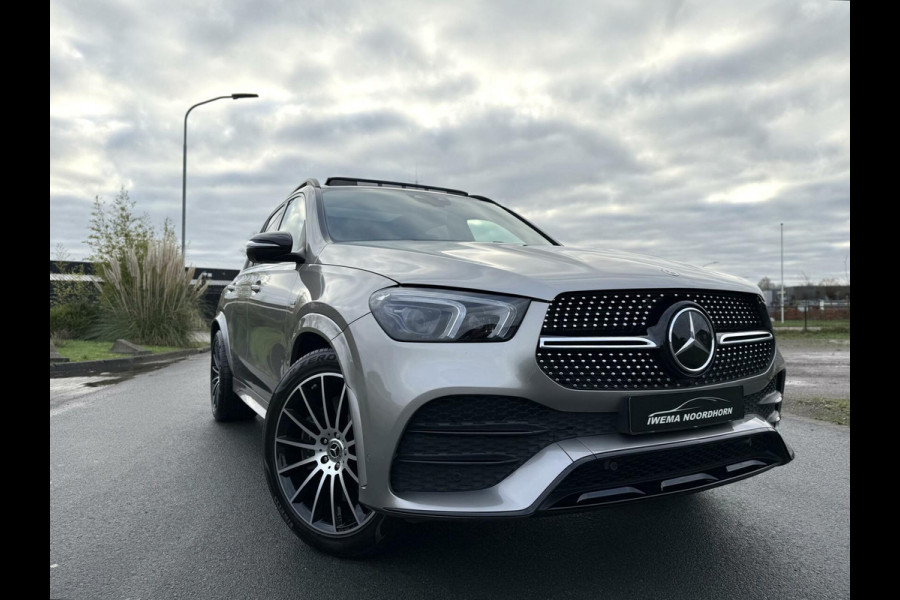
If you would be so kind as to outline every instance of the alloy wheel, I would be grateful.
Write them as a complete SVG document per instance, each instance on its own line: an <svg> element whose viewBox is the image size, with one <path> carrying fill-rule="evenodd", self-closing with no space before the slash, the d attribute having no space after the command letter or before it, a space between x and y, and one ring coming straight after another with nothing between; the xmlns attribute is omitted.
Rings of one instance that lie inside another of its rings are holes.
<svg viewBox="0 0 900 600"><path fill-rule="evenodd" d="M291 508L302 520L322 534L340 536L353 533L374 516L374 512L359 503L358 459L346 384L341 373L322 373L307 378L296 387L283 405L276 426L274 454L279 484Z"/></svg>

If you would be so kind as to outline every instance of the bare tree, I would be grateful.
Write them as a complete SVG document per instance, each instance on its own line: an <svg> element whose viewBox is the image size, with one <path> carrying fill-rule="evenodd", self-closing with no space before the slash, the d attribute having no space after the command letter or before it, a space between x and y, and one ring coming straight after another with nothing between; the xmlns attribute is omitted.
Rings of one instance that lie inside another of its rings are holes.
<svg viewBox="0 0 900 600"><path fill-rule="evenodd" d="M104 202L100 196L96 196L89 224L89 235L85 241L91 252L89 259L94 262L106 262L113 258L121 260L129 249L134 249L140 257L145 252L155 232L146 213L140 216L135 214L136 202L130 199L128 192L123 186L117 195L108 203ZM172 228L168 222L164 227L164 237L168 235L167 230Z"/></svg>

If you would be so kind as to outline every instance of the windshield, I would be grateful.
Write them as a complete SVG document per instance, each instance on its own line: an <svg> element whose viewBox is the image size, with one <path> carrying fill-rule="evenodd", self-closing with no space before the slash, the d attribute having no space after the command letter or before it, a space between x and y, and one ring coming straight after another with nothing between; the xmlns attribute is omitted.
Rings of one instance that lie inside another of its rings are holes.
<svg viewBox="0 0 900 600"><path fill-rule="evenodd" d="M383 241L391 240L426 241L449 241L507 243L523 245L551 245L550 241L539 232L497 205L464 196L404 189L356 188L332 188L323 190L325 219L330 237L337 242Z"/></svg>

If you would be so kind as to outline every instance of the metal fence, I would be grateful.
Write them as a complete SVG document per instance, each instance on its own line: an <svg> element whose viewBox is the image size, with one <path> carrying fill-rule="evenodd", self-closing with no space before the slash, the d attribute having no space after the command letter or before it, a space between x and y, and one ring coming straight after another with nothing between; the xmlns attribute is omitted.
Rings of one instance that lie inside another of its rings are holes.
<svg viewBox="0 0 900 600"><path fill-rule="evenodd" d="M849 301L825 301L815 300L805 301L804 300L784 304L784 326L817 327L836 328L834 327L849 327L851 306ZM769 306L769 314L773 323L777 328L781 323L782 313L780 305Z"/></svg>

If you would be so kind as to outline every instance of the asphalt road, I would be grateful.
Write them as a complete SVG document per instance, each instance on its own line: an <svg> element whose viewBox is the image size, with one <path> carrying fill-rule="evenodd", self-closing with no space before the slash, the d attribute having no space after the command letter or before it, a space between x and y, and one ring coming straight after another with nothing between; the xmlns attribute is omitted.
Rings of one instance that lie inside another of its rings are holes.
<svg viewBox="0 0 900 600"><path fill-rule="evenodd" d="M788 416L782 430L798 454L790 465L726 487L694 495L573 515L502 522L420 524L411 526L395 549L374 559L349 561L324 556L303 545L284 525L270 500L261 465L261 421L224 425L213 422L207 405L206 358L199 357L81 394L51 386L50 433L50 596L57 598L320 598L717 598L848 598L850 594L850 429Z"/></svg>

